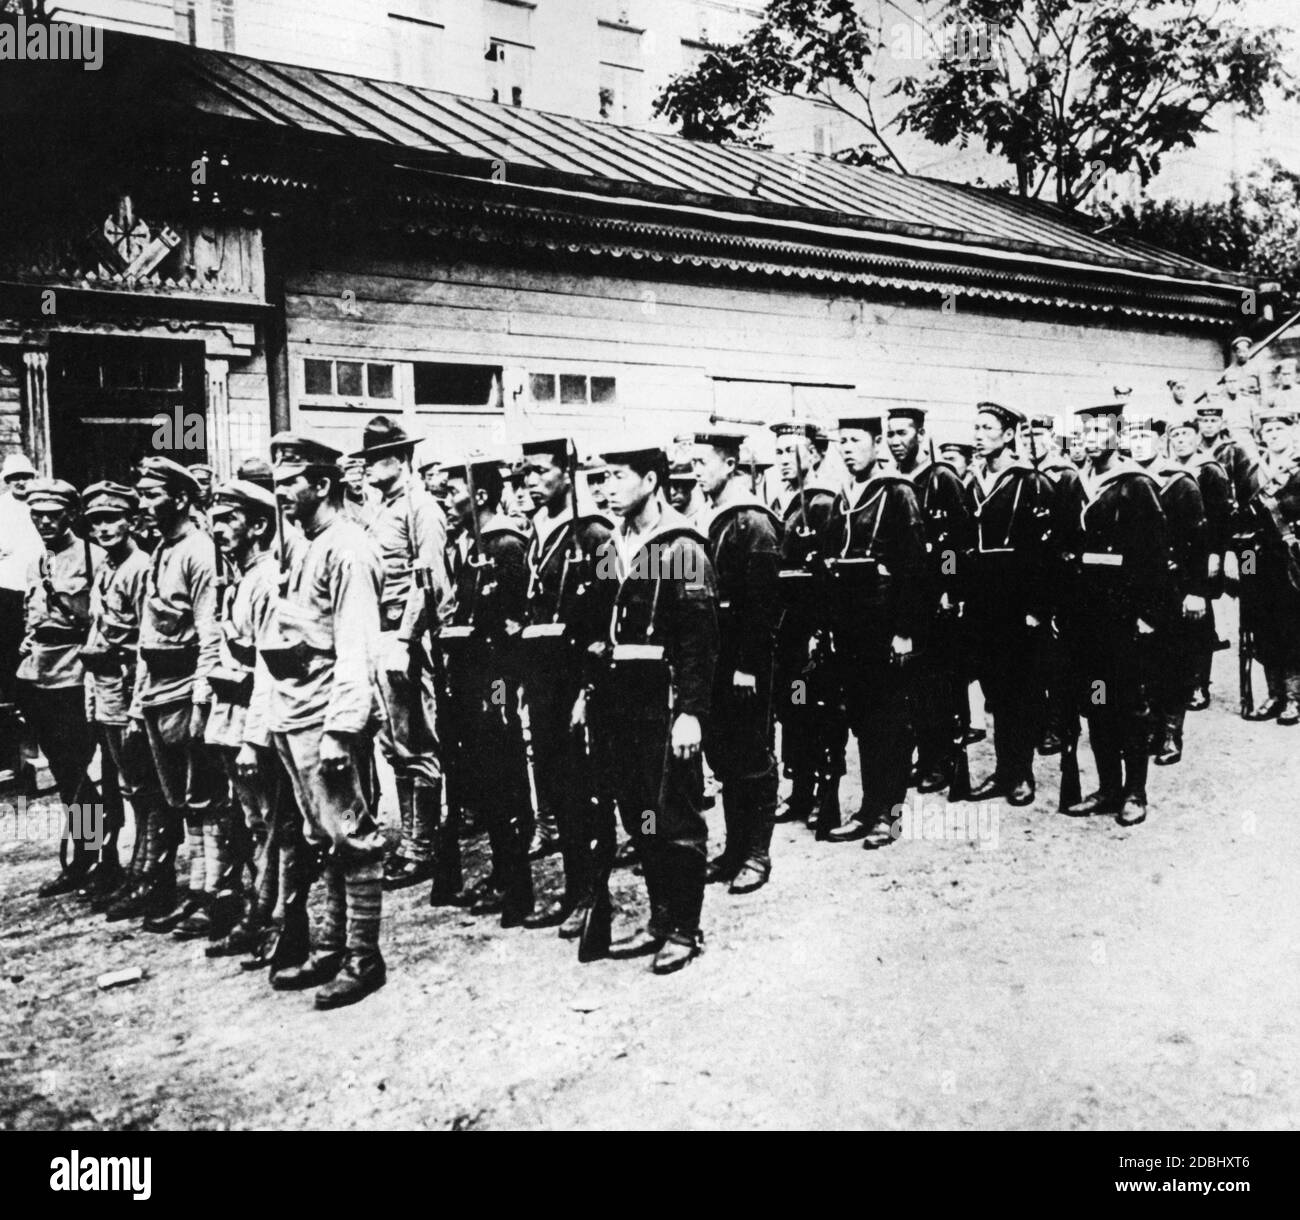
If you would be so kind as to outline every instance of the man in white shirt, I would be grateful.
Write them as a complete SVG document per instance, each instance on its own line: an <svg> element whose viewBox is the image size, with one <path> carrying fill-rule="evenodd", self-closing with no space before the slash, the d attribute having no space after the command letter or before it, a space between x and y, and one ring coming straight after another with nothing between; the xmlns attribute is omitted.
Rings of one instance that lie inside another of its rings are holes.
<svg viewBox="0 0 1300 1220"><path fill-rule="evenodd" d="M42 554L43 544L33 524L26 502L28 486L37 473L25 454L15 453L6 456L0 471L0 480L4 486L0 496L0 703L12 702L14 697L13 683L18 663L18 651L23 635L23 608L28 567Z"/></svg>

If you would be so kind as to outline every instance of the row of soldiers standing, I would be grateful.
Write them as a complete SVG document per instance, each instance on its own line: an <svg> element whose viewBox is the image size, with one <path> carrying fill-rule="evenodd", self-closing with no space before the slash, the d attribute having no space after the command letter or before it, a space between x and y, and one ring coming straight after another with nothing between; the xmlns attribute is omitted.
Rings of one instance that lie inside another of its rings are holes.
<svg viewBox="0 0 1300 1220"><path fill-rule="evenodd" d="M778 789L773 714L791 787L785 818L807 817L825 839L890 844L908 788L1032 803L1034 748L1053 738L1072 754L1081 714L1088 719L1099 787L1064 802L1073 814L1109 813L1128 825L1146 818L1147 760L1178 761L1184 711L1204 696L1214 632L1205 630L1224 551L1240 544L1247 515L1275 523L1300 504L1300 475L1282 439L1265 484L1206 410L1170 430L1171 453L1192 427L1204 443L1182 457L1161 455L1160 424L1123 420L1118 403L1082 412L1087 458L1081 471L1055 448L1053 419L980 403L972 451L932 452L919 408L840 420L836 440L848 487L823 481L817 429L798 421L774 424L786 495L765 506L740 467L740 434L698 433L691 470L709 511L695 523L670 506L668 454L657 447L602 454L601 495L610 516L583 502L575 446L566 439L524 445L534 516L525 526L500 511L505 481L496 461L470 459L441 468L442 503L420 490L410 467L415 441L383 416L368 424L359 454L377 499L361 504L345 495L340 452L309 438L283 433L272 441L272 466L253 462L216 490L206 531L193 472L163 457L144 460L136 485L35 483L27 501L46 548L28 595L22 702L68 806L96 799L86 772L98 742L109 826L97 853L69 833L63 871L45 893L80 892L111 919L142 918L148 930L209 939L209 955L242 954L283 990L316 986L319 1007L352 1003L384 982L379 926L383 888L431 882L430 901L500 915L503 925L556 926L590 958L608 950L616 809L644 870L651 915L643 935L659 973L678 969L700 953L703 888L712 879L745 893L767 882ZM529 861L535 794L557 823L565 891L539 911ZM977 677L993 720L995 772L971 791L956 783L970 729L966 687ZM394 772L403 833L387 861L376 815L375 737ZM464 816L472 809L488 830L491 871L467 888L460 853ZM1290 674L1261 612L1257 638L1279 714L1291 723ZM720 782L727 841L720 857L707 861L702 755ZM838 806L848 735L860 749L863 805L845 822ZM124 869L115 854L123 800L136 814L135 851ZM322 925L309 933L306 894L318 880L324 897ZM151 555L131 535L140 511L159 536ZM1286 541L1261 551L1264 574L1286 568ZM1260 486L1269 487L1282 516L1258 515ZM182 835L187 845L188 888L175 884Z"/></svg>

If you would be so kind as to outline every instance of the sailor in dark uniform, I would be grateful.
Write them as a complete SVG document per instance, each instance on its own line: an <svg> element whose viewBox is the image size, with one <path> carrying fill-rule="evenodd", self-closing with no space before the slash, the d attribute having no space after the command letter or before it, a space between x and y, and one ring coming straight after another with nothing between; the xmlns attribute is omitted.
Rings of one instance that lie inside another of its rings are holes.
<svg viewBox="0 0 1300 1220"><path fill-rule="evenodd" d="M1168 534L1157 483L1148 473L1119 453L1120 404L1111 403L1081 410L1089 459L1081 482L1086 501L1073 545L1075 581L1066 622L1080 682L1078 698L1088 718L1090 742L1098 772L1098 790L1067 811L1072 815L1114 814L1121 825L1136 825L1147 818L1148 749L1152 728L1151 705L1159 640L1156 634L1168 605L1170 580Z"/></svg>
<svg viewBox="0 0 1300 1220"><path fill-rule="evenodd" d="M1192 645L1195 661L1195 680L1186 710L1201 711L1209 707L1209 692L1213 656L1219 644L1213 603L1224 591L1224 557L1233 545L1233 494L1228 474L1219 460L1199 446L1199 420L1192 414L1170 421L1167 434L1171 459L1193 473L1200 489L1207 525L1207 612L1199 622Z"/></svg>
<svg viewBox="0 0 1300 1220"><path fill-rule="evenodd" d="M468 543L460 564L454 564L455 609L441 633L448 683L456 704L452 714L454 739L443 746L456 754L449 774L448 823L438 845L441 890L446 891L459 871L459 860L448 860L456 842L458 816L471 798L486 818L493 870L469 894L471 914L500 914L502 926L520 926L535 909L528 849L532 833L532 813L514 648L527 616L527 537L500 511L504 480L499 462L473 459L447 468L454 523ZM470 775L478 780L467 793L464 786Z"/></svg>
<svg viewBox="0 0 1300 1220"><path fill-rule="evenodd" d="M908 703L914 645L924 627L926 571L925 532L913 485L903 475L882 472L877 450L883 429L880 417L853 416L839 420L839 448L851 481L837 504L819 549L830 566L834 653L842 677L845 717L858 742L863 792L862 806L855 818L827 835L832 842L862 840L866 848L884 847L893 841L892 829L907 796L912 748Z"/></svg>
<svg viewBox="0 0 1300 1220"><path fill-rule="evenodd" d="M917 741L916 790L926 794L944 789L951 782L957 726L964 719L956 700L965 692L960 663L959 621L968 556L972 541L972 514L969 495L956 470L925 447L926 409L915 407L891 408L887 418L887 442L899 473L912 482L925 528L927 553L925 625L914 676L913 725Z"/></svg>
<svg viewBox="0 0 1300 1220"><path fill-rule="evenodd" d="M1054 569L1051 575L1052 618L1047 632L1043 633L1035 658L1040 667L1041 681L1047 700L1047 714L1037 752L1045 756L1058 754L1062 747L1061 739L1073 702L1070 674L1071 661L1060 633L1058 612L1065 589L1064 572L1058 545L1074 528L1082 503L1079 468L1065 453L1057 440L1058 433L1064 435L1057 417L1047 412L1036 412L1030 416L1025 429L1024 450L1031 465L1036 466L1052 483L1054 491L1052 518Z"/></svg>
<svg viewBox="0 0 1300 1220"><path fill-rule="evenodd" d="M738 469L743 437L737 433L696 433L691 464L709 507L707 537L718 588L719 647L709 719L705 728L704 755L720 783L727 837L723 852L710 863L708 880L730 882L731 893L747 893L764 885L770 874L770 846L776 812L778 780L773 744L772 687L775 639L780 613L780 525L773 512L753 493L748 474Z"/></svg>
<svg viewBox="0 0 1300 1220"><path fill-rule="evenodd" d="M1264 668L1268 687L1268 701L1249 718L1262 721L1275 718L1278 724L1291 727L1300 722L1300 544L1297 540L1297 525L1300 521L1300 457L1295 446L1295 417L1287 406L1264 409L1257 418L1262 445L1261 486L1249 506L1258 524L1257 591L1255 641L1257 655Z"/></svg>
<svg viewBox="0 0 1300 1220"><path fill-rule="evenodd" d="M1158 483L1161 506L1167 520L1170 555L1169 601L1159 631L1160 664L1154 693L1157 735L1151 744L1157 765L1171 765L1182 758L1184 716L1198 677L1200 640L1209 594L1209 530L1200 487L1194 470L1162 454L1162 439L1167 431L1164 421L1135 419L1126 426L1132 459Z"/></svg>
<svg viewBox="0 0 1300 1220"><path fill-rule="evenodd" d="M535 508L528 547L528 621L519 644L531 734L538 805L549 808L555 819L564 871L563 897L524 922L529 926L561 925L560 934L568 939L580 935L585 910L594 899L593 842L600 841L600 852L609 858L614 848L613 810L606 801L601 809L591 759L584 733L573 725L573 712L586 681L590 646L606 637L608 618L600 614L595 587L595 559L611 533L612 522L579 498L576 482L577 453L572 439L527 441L522 448L528 468L527 487Z"/></svg>
<svg viewBox="0 0 1300 1220"><path fill-rule="evenodd" d="M974 445L961 442L947 441L936 445L939 458L947 462L956 472L964 487L969 490L975 478L972 467L974 455Z"/></svg>
<svg viewBox="0 0 1300 1220"><path fill-rule="evenodd" d="M818 547L838 498L838 491L819 476L822 459L815 444L816 428L806 421L783 421L774 425L777 468L786 490L779 499L782 521L780 578L784 611L777 634L774 687L776 715L781 725L781 758L785 776L792 781L791 793L777 821L813 820L824 831L839 826L838 781L844 770L844 728L838 710L838 679L823 662L831 626Z"/></svg>
<svg viewBox="0 0 1300 1220"><path fill-rule="evenodd" d="M669 462L662 448L607 452L609 504L622 521L602 550L596 577L616 588L610 630L610 645L588 697L581 702L578 719L588 725L611 772L610 779L624 827L636 842L651 909L646 938L657 950L653 965L655 973L670 973L686 965L702 951L700 920L706 879L708 830L703 814L702 740L709 713L718 645L715 579L705 540L663 497Z"/></svg>
<svg viewBox="0 0 1300 1220"><path fill-rule="evenodd" d="M1033 758L1046 716L1041 667L1033 661L1047 642L1054 599L1054 553L1058 492L1048 475L1016 454L1015 438L1026 417L1018 411L994 402L978 403L975 430L976 450L984 465L975 485L975 546L965 615L987 710L992 713L995 772L973 790L972 799L985 800L1004 795L1012 805L1029 805L1035 798Z"/></svg>

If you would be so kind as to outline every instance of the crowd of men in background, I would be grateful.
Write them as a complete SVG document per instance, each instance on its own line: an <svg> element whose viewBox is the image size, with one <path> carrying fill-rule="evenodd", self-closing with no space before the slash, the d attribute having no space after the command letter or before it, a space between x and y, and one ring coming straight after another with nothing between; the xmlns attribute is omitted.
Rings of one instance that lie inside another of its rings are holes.
<svg viewBox="0 0 1300 1220"><path fill-rule="evenodd" d="M132 480L73 488L10 456L0 506L0 590L6 687L66 806L106 811L92 838L70 820L61 843L61 870L41 895L77 894L94 911L234 957L282 990L313 988L321 1009L355 1002L385 982L379 924L384 890L427 884L430 901L575 940L583 961L609 952L618 818L646 887L650 919L638 938L659 974L678 970L702 951L701 906L709 882L745 895L768 882L775 822L805 821L821 840L880 849L894 843L908 790L1023 806L1036 800L1035 756L1061 754L1061 812L1137 825L1148 817L1148 765L1180 761L1186 711L1208 707L1210 664L1220 642L1211 609L1226 587L1241 597L1243 655L1262 664L1269 694L1248 716L1300 724L1300 460L1287 361L1253 407L1254 441L1244 444L1224 427L1224 395L1193 405L1175 381L1168 421L1135 411L1125 391L1066 420L987 401L975 406L972 438L934 443L923 408L841 417L832 431L803 420L774 421L775 470L745 460L747 433L716 429L582 461L571 438L529 440L513 465L479 454L415 466L416 438L387 416L371 419L354 454L290 432L215 487L210 468L144 457ZM966 748L985 734L969 712L972 682L981 688L996 763L972 784ZM380 828L377 750L393 777L401 833L389 844ZM839 797L850 735L859 751L862 804L845 817ZM534 861L558 851L564 888L545 904L534 895ZM709 860L705 763L723 809L724 847ZM469 834L486 833L488 867L468 879L461 849ZM1079 792L1076 747L1086 720L1097 789ZM135 824L129 860L117 851L128 808ZM314 886L321 896L314 928L306 904Z"/></svg>

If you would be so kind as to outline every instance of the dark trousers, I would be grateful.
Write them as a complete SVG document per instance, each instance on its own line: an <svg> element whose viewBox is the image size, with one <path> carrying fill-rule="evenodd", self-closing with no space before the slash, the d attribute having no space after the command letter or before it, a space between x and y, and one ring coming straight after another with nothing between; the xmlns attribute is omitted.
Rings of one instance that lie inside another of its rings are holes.
<svg viewBox="0 0 1300 1220"><path fill-rule="evenodd" d="M911 702L913 723L916 737L917 767L922 776L935 772L948 773L952 764L957 725L964 718L959 710L958 697L966 698L965 682L959 673L960 657L956 639L957 624L948 614L937 614L931 621L925 648L915 659Z"/></svg>
<svg viewBox="0 0 1300 1220"><path fill-rule="evenodd" d="M105 808L109 842L115 849L118 834L125 821L125 802L129 802L132 808L135 830L132 860L136 862L143 860L150 813L157 806L160 796L152 765L152 760L147 741L142 734L127 735L124 726L99 723L95 726L101 748L103 801Z"/></svg>
<svg viewBox="0 0 1300 1220"><path fill-rule="evenodd" d="M1046 700L1042 673L1034 658L1041 642L1025 623L1023 613L1008 618L976 620L972 623L976 645L979 650L978 675L987 709L993 716L993 741L997 775L1009 783L1033 779L1033 759L1043 726Z"/></svg>
<svg viewBox="0 0 1300 1220"><path fill-rule="evenodd" d="M85 818L83 809L102 810L101 794L87 773L97 747L93 727L86 719L84 692L82 686L48 689L20 680L17 692L19 705L27 724L49 765L66 817L60 849L61 859L78 867L88 864L93 851L98 851L100 823L96 817ZM96 828L94 848L85 841L84 829L88 824Z"/></svg>
<svg viewBox="0 0 1300 1220"><path fill-rule="evenodd" d="M862 776L863 802L860 818L871 826L892 819L906 800L913 744L909 712L910 661L902 665L891 660L887 644L868 655L844 655L844 695L847 726L857 739Z"/></svg>
<svg viewBox="0 0 1300 1220"><path fill-rule="evenodd" d="M527 678L525 689L533 751L533 775L539 807L550 809L557 825L564 871L566 899L577 904L590 898L598 864L609 856L613 834L613 811L611 801L597 790L596 776L585 733L572 727L572 710L581 688L571 671L556 665L538 669Z"/></svg>
<svg viewBox="0 0 1300 1220"><path fill-rule="evenodd" d="M757 686L754 694L739 695L734 686L734 665L728 657L716 667L709 718L704 726L704 753L721 786L726 829L725 857L737 865L750 860L765 868L770 862L770 847L775 821L778 781L773 742L772 694L770 672L757 674Z"/></svg>
<svg viewBox="0 0 1300 1220"><path fill-rule="evenodd" d="M703 813L703 774L700 756L687 761L673 757L670 748L671 722L666 674L630 670L612 675L598 692L590 717L601 740L600 755L626 831L636 844L646 883L652 922L661 931L693 935L699 931L707 864L707 825Z"/></svg>
<svg viewBox="0 0 1300 1220"><path fill-rule="evenodd" d="M1153 726L1152 697L1159 658L1159 639L1154 636L1136 637L1130 624L1103 613L1099 607L1085 608L1081 630L1079 663L1082 686L1079 696L1088 720L1090 742L1098 773L1099 791L1145 799L1151 737Z"/></svg>

